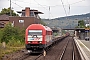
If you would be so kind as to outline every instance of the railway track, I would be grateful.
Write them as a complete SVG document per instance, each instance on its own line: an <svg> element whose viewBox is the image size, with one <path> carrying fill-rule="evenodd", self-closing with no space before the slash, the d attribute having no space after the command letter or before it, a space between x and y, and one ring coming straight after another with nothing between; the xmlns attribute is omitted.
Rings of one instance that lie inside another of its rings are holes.
<svg viewBox="0 0 90 60"><path fill-rule="evenodd" d="M76 46L72 37L66 37L66 38L62 40L56 44L55 44L48 50L46 55L44 57L43 54L30 54L26 53L25 54L26 50L22 51L19 51L13 55L7 56L5 57L9 57L4 59L4 58L1 60L7 60L5 59L10 60L81 60L79 54L78 49L77 51Z"/></svg>
<svg viewBox="0 0 90 60"><path fill-rule="evenodd" d="M73 40L71 39L69 40L68 41L65 48L64 49L61 56L60 55L60 60L69 60L67 59L72 60L74 60L74 47ZM66 59L66 57L67 57L67 58Z"/></svg>
<svg viewBox="0 0 90 60"><path fill-rule="evenodd" d="M37 54L39 55L31 55L28 57L22 60L36 60L42 56L42 54Z"/></svg>
<svg viewBox="0 0 90 60"><path fill-rule="evenodd" d="M76 47L74 41L72 37L67 37L69 38L66 38L58 44L52 47L50 51L48 51L47 55L44 57L37 59L38 60L81 60L80 56Z"/></svg>
<svg viewBox="0 0 90 60"><path fill-rule="evenodd" d="M51 51L47 52L47 54L44 59L45 60L59 60L60 56L61 56L63 51L65 48L67 44L65 43L68 43L68 39L66 38L59 43L51 48ZM43 58L41 59L37 59L39 60L43 60ZM51 57L52 57L52 58L51 59Z"/></svg>

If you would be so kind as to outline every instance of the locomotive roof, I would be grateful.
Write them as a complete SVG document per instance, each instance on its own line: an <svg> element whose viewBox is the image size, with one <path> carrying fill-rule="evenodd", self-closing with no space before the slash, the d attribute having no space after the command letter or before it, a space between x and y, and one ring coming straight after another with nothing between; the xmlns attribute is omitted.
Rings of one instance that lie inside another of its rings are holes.
<svg viewBox="0 0 90 60"><path fill-rule="evenodd" d="M42 24L32 24L26 29L37 29L35 28L39 29L43 29L48 31L52 31L52 29L51 28L47 26L43 26Z"/></svg>
<svg viewBox="0 0 90 60"><path fill-rule="evenodd" d="M42 26L46 29L45 30L53 31L52 30L51 28L47 26Z"/></svg>

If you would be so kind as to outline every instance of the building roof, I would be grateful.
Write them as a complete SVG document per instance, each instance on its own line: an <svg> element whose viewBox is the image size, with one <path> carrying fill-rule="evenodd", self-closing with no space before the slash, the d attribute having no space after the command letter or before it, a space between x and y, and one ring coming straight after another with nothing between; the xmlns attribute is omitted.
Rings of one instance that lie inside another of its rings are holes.
<svg viewBox="0 0 90 60"><path fill-rule="evenodd" d="M43 14L43 13L37 10L32 9L29 11L32 11L37 14ZM22 13L26 11L24 10L20 11L16 11L19 13Z"/></svg>
<svg viewBox="0 0 90 60"><path fill-rule="evenodd" d="M0 20L9 20L9 16L5 14L1 15L0 16Z"/></svg>
<svg viewBox="0 0 90 60"><path fill-rule="evenodd" d="M32 11L35 13L39 14L43 14L43 13L37 10L29 10Z"/></svg>

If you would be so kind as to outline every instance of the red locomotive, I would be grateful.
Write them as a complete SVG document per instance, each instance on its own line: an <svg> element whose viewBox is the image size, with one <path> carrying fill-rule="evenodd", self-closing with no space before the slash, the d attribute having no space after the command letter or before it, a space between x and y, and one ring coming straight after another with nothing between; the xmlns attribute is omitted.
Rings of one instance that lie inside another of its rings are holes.
<svg viewBox="0 0 90 60"><path fill-rule="evenodd" d="M26 30L25 39L26 48L27 50L32 52L33 53L41 52L52 44L52 28L51 30L48 26L44 26L40 24L34 24L30 25Z"/></svg>

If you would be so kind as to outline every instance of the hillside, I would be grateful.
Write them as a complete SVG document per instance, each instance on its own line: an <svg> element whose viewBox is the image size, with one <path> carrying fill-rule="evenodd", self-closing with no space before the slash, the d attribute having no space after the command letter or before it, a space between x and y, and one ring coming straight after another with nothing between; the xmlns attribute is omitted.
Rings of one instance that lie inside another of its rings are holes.
<svg viewBox="0 0 90 60"><path fill-rule="evenodd" d="M86 13L88 14L76 15L64 17L60 17L52 19L48 20L50 19L42 19L48 26L53 27L68 28L74 28L78 25L78 21L81 20L90 20L90 13Z"/></svg>
<svg viewBox="0 0 90 60"><path fill-rule="evenodd" d="M90 13L86 13L88 14L76 15L64 17L60 17L53 19L56 20L68 20L66 19L74 20L78 19L79 20L87 20L89 18L90 20Z"/></svg>

